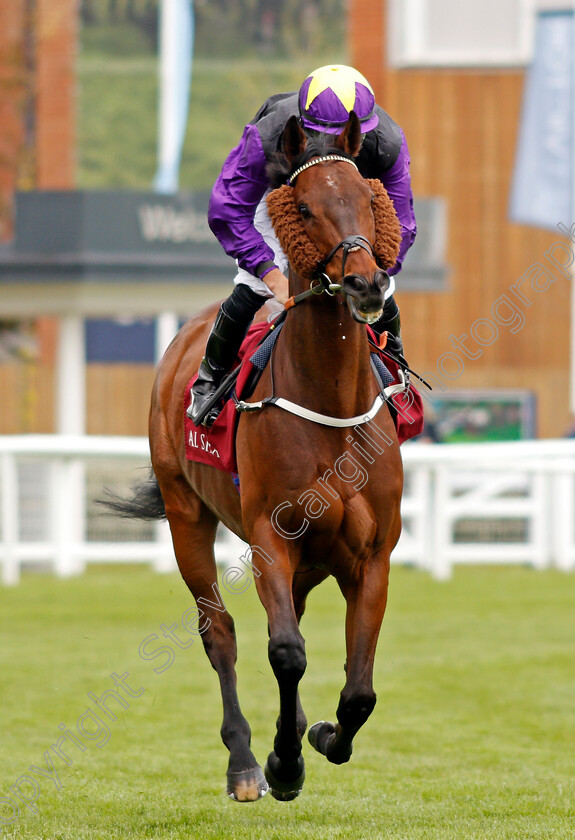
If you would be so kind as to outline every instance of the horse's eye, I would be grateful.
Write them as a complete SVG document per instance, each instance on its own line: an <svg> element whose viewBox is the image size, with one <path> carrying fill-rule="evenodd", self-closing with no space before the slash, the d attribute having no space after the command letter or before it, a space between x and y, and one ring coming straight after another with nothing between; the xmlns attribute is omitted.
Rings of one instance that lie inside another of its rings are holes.
<svg viewBox="0 0 575 840"><path fill-rule="evenodd" d="M309 219L312 215L312 214L308 206L302 203L298 206L298 210L300 214L303 219Z"/></svg>

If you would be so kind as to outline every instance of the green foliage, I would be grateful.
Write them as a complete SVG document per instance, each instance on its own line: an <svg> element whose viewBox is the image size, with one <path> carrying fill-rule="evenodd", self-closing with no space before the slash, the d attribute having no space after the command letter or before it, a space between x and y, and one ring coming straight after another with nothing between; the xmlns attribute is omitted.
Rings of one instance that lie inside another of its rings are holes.
<svg viewBox="0 0 575 840"><path fill-rule="evenodd" d="M141 51L148 52L155 50L157 41L159 0L80 0L80 14L85 37L100 39L104 50L112 55L122 55L122 44L117 39L117 33L121 32L123 37L130 42L139 41ZM121 52L116 52L119 45ZM111 36L107 40L106 35Z"/></svg>
<svg viewBox="0 0 575 840"><path fill-rule="evenodd" d="M28 573L18 588L0 590L0 797L12 795L10 788L31 764L45 768L43 754L60 737L59 723L75 730L79 716L94 704L87 692L100 696L113 685L109 674L129 672L128 685L146 690L122 709L112 698L108 704L118 719L107 720L111 739L100 747L90 742L85 752L69 749L72 765L54 761L63 786L58 793L51 779L40 777L38 809L3 827L3 836L12 840L200 840L350 840L572 840L573 830L575 720L572 617L575 576L516 568L458 568L451 582L440 585L421 573L394 566L388 610L376 659L377 709L357 737L352 761L343 767L332 766L305 743L307 778L302 797L286 805L267 797L253 805L236 805L224 797L226 751L220 741L221 707L218 682L198 641L188 650L175 649L174 663L160 675L138 655L139 645L153 633L165 642L160 625L177 623L192 601L178 575L155 575L146 568L93 567L82 577L64 581ZM300 695L310 723L333 716L344 679L344 607L335 583L328 581L311 594L302 625L309 660ZM239 698L252 727L254 752L262 763L273 744L278 691L268 663L265 616L252 588L226 599L239 633ZM8 815L0 798L0 815Z"/></svg>
<svg viewBox="0 0 575 840"><path fill-rule="evenodd" d="M122 59L145 58L152 57L156 53L155 45L151 43L142 30L127 23L103 23L96 26L84 26L82 32L82 52L84 56L88 56L92 58L101 57L107 60L111 58L117 61Z"/></svg>
<svg viewBox="0 0 575 840"><path fill-rule="evenodd" d="M195 0L196 38L189 120L182 161L181 189L209 190L231 148L237 144L244 126L268 96L282 90L297 89L308 73L322 63L345 61L344 31L345 25L344 0ZM157 40L158 0L82 0L81 9L83 23L79 67L79 160L78 183L81 188L117 188L150 189L156 168L158 88L156 51Z"/></svg>
<svg viewBox="0 0 575 840"><path fill-rule="evenodd" d="M198 55L211 58L250 57L255 51L270 57L304 55L308 56L332 49L343 42L345 30L345 0L194 0L195 21L197 34L196 49ZM116 26L125 33L129 42L139 38L144 51L154 50L158 36L158 12L159 0L81 0L81 15L87 41L99 43L110 55L119 55L116 38L112 31Z"/></svg>
<svg viewBox="0 0 575 840"><path fill-rule="evenodd" d="M110 59L84 57L80 65L79 84L79 187L88 189L107 188L149 189L155 173L157 134L157 64L153 58ZM182 159L180 186L181 190L210 190L230 149L239 142L244 126L267 97L279 91L296 89L315 66L303 61L265 63L261 60L215 61L197 59L194 63L189 117Z"/></svg>
<svg viewBox="0 0 575 840"><path fill-rule="evenodd" d="M81 69L79 76L79 112L78 131L79 163L78 184L81 189L116 188L149 189L156 165L157 123L157 85L154 60L139 59L114 62L109 59L101 62L93 62L87 70Z"/></svg>
<svg viewBox="0 0 575 840"><path fill-rule="evenodd" d="M345 3L341 0L232 0L200 0L196 5L196 23L198 35L198 54L204 56L251 56L255 50L263 55L275 58L279 57L312 56L336 48L343 43L345 34Z"/></svg>
<svg viewBox="0 0 575 840"><path fill-rule="evenodd" d="M244 126L267 97L279 91L297 89L309 72L322 63L345 61L343 0L195 0L196 35L189 120L183 153L180 189L210 190L228 152L238 143ZM156 53L158 0L82 0L83 23L79 63L78 184L81 189L114 188L149 189L155 175L158 125L158 67Z"/></svg>

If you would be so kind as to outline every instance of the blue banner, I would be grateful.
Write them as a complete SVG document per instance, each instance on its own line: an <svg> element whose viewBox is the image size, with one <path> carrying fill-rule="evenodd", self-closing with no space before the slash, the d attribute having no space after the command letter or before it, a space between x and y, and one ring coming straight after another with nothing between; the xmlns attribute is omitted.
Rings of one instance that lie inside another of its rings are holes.
<svg viewBox="0 0 575 840"><path fill-rule="evenodd" d="M573 54L575 42L575 22L573 10L552 12L540 12L537 17L534 57L526 76L517 152L510 201L510 217L511 221L556 230L558 222L570 223L573 218L572 206L575 177L573 170L573 121L574 77Z"/></svg>

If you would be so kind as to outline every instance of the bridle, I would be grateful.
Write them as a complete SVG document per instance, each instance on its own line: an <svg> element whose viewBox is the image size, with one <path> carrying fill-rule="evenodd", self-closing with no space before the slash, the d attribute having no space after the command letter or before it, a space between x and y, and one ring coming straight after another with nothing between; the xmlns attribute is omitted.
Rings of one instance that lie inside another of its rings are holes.
<svg viewBox="0 0 575 840"><path fill-rule="evenodd" d="M293 187L295 181L300 173L315 165L329 161L337 161L349 163L351 165L358 171L358 167L352 159L344 156L331 154L313 158L302 165L293 172L287 180L287 185Z"/></svg>
<svg viewBox="0 0 575 840"><path fill-rule="evenodd" d="M325 274L327 266L341 248L343 252L342 257L342 279L345 278L345 267L348 256L350 252L356 252L362 248L370 254L375 261L375 254L372 245L366 237L358 234L354 234L345 238L333 248L329 254L317 264L316 273Z"/></svg>
<svg viewBox="0 0 575 840"><path fill-rule="evenodd" d="M353 234L346 237L331 249L328 255L318 262L308 290L289 299L285 304L286 310L312 295L317 295L326 292L330 295L343 291L343 284L345 277L345 267L349 254L363 249L377 262L372 243L364 236L357 234ZM315 165L330 161L346 162L351 165L359 172L357 165L350 158L339 155L332 154L313 158L296 169L287 180L287 185L292 187L299 174ZM342 278L340 283L332 283L326 272L327 266L340 250L342 250L342 261L341 274ZM348 289L344 292L352 297L357 297L359 293L351 289Z"/></svg>

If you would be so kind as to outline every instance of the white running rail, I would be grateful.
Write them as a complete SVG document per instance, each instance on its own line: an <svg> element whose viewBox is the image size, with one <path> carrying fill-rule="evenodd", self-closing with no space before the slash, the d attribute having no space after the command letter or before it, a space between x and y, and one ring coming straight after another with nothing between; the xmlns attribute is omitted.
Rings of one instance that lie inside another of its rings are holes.
<svg viewBox="0 0 575 840"><path fill-rule="evenodd" d="M554 567L566 571L575 570L575 439L484 444L406 444L402 449L406 478L402 510L404 524L402 536L393 556L394 562L408 563L431 573L436 579L447 579L456 563L525 563L536 569ZM17 584L25 564L48 565L59 577L82 573L88 562L148 562L159 572L176 569L167 524L141 524L100 516L92 501L109 484L123 492L140 477L134 470L149 465L149 450L146 438L89 436L28 435L24 436L0 436L0 550L1 581L5 584ZM232 566L246 550L245 544L222 529L216 547L217 562Z"/></svg>

